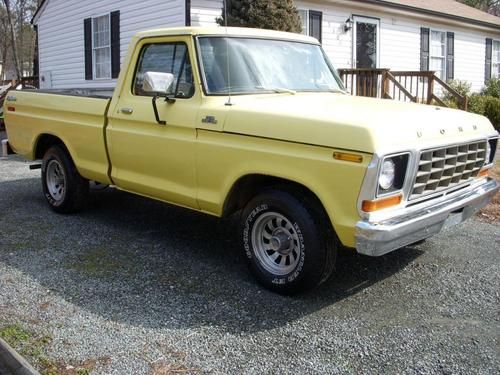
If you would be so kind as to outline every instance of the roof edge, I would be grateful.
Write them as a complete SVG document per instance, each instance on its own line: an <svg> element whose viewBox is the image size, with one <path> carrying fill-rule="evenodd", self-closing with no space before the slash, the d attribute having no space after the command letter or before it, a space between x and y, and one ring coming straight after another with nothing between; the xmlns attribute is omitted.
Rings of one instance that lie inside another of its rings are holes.
<svg viewBox="0 0 500 375"><path fill-rule="evenodd" d="M431 15L471 24L490 28L500 30L500 24L496 24L461 16L431 10L408 5L395 3L383 0L355 0L353 1L375 5L384 6L401 10L409 11L417 13Z"/></svg>
<svg viewBox="0 0 500 375"><path fill-rule="evenodd" d="M48 2L48 0L42 0L41 4L38 7L31 20L30 21L31 24L34 25L37 23L39 18L46 6Z"/></svg>

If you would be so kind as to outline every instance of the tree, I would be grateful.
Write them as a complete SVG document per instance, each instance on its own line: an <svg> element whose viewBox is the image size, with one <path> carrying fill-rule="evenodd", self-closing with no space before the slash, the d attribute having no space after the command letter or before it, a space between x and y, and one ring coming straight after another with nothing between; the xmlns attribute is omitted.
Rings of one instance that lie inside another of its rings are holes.
<svg viewBox="0 0 500 375"><path fill-rule="evenodd" d="M6 78L10 79L14 78L18 79L23 76L33 74L33 60L35 48L35 33L30 23L30 20L37 8L40 0L1 0L0 5L0 59L3 65L3 70L2 74L11 73L11 76ZM0 77L1 80L5 77Z"/></svg>
<svg viewBox="0 0 500 375"><path fill-rule="evenodd" d="M226 25L225 15L227 14L227 26L250 27L301 33L302 29L302 23L298 11L294 4L293 0L225 0L226 10L222 9L222 17L217 19L218 25Z"/></svg>
<svg viewBox="0 0 500 375"><path fill-rule="evenodd" d="M11 10L10 4L10 0L3 0L5 7L5 11L7 19L11 42L11 48L14 62L14 66L16 71L17 79L21 78L22 74L20 70L18 55L15 40L14 22Z"/></svg>
<svg viewBox="0 0 500 375"><path fill-rule="evenodd" d="M0 2L0 35L1 36L0 41L0 82L0 86L2 80L4 80L5 65L8 58L9 58L8 53L10 44L9 43L9 39L7 36L9 32L9 27L8 25L6 12L3 6L2 7Z"/></svg>
<svg viewBox="0 0 500 375"><path fill-rule="evenodd" d="M500 0L456 0L458 1L465 4L470 6L484 11L494 15L500 16Z"/></svg>

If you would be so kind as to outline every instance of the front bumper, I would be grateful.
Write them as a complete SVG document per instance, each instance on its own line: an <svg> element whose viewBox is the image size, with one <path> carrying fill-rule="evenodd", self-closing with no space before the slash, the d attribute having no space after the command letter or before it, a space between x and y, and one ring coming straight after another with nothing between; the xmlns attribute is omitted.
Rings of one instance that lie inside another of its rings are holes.
<svg viewBox="0 0 500 375"><path fill-rule="evenodd" d="M496 180L488 179L485 183L454 197L416 211L406 215L402 215L378 222L359 221L356 225L355 235L356 239L356 248L359 253L372 256L379 256L429 237L436 234L446 227L461 223L488 204L499 189L500 185Z"/></svg>

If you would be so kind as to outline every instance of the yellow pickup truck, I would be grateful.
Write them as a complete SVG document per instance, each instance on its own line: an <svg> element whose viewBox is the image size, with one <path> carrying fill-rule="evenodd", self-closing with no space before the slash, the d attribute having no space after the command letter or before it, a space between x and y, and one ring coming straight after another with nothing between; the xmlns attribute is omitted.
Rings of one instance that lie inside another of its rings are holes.
<svg viewBox="0 0 500 375"><path fill-rule="evenodd" d="M315 39L297 34L238 28L177 28L140 32L133 38L114 91L86 89L11 92L5 102L8 148L30 160L41 159L43 191L50 206L58 213L71 213L83 207L92 181L220 217L240 213L241 245L253 274L265 286L277 292L291 294L317 286L331 275L335 266L337 249L343 245L365 255L378 256L432 236L444 227L461 222L488 203L500 186L487 175L497 148L498 135L487 118L457 110L347 95L336 71Z"/></svg>

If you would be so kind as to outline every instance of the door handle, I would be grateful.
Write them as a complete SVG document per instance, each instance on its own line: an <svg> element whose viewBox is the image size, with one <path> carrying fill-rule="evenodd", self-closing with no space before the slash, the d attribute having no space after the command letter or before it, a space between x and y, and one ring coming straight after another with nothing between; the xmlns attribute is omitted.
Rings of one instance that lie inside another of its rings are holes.
<svg viewBox="0 0 500 375"><path fill-rule="evenodd" d="M121 108L120 111L121 112L124 114L131 114L133 113L133 109L131 108Z"/></svg>

